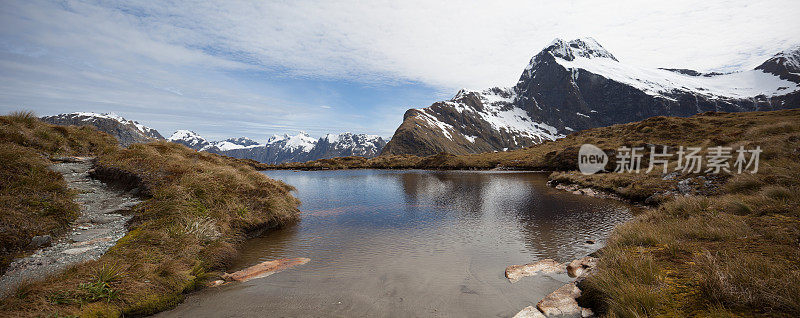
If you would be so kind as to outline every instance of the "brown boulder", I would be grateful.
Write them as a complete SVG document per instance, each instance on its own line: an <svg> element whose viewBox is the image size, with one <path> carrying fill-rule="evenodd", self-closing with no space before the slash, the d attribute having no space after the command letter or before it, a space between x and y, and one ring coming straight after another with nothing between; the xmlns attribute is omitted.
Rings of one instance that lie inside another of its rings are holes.
<svg viewBox="0 0 800 318"><path fill-rule="evenodd" d="M569 263L566 267L567 272L570 277L578 277L583 275L587 273L597 265L598 259L590 256L587 256L580 259L576 259Z"/></svg>

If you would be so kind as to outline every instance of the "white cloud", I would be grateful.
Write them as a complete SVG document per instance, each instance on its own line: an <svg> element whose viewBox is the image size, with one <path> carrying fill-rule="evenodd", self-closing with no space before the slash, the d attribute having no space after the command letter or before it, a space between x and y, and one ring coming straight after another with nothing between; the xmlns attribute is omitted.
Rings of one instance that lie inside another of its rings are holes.
<svg viewBox="0 0 800 318"><path fill-rule="evenodd" d="M227 129L246 129L259 133L265 129L304 129L311 132L358 127L392 133L383 116L401 119L403 106L420 107L427 105L384 105L369 112L357 111L323 119L318 105L330 105L326 100L305 104L278 88L265 86L254 87L231 74L238 72L261 72L275 77L343 80L378 86L412 82L430 86L449 96L459 87L478 88L513 84L532 55L556 37L593 36L622 61L650 67L682 67L703 70L733 70L752 67L777 51L800 42L800 2L794 1L606 1L389 1L213 1L94 1L17 1L0 2L0 107L9 108L31 103L40 111L74 110L84 104L93 111L113 110L133 118L158 122L153 126L179 128L186 117L205 118L208 132L223 135ZM381 114L364 121L363 114Z"/></svg>
<svg viewBox="0 0 800 318"><path fill-rule="evenodd" d="M800 4L796 1L678 1L522 1L514 2L460 1L329 1L252 2L246 1L194 2L167 6L160 2L141 0L117 4L108 4L92 10L112 13L116 19L130 23L157 43L167 43L179 48L163 57L161 53L152 55L166 60L179 55L182 47L203 48L227 59L284 71L290 75L355 79L363 81L418 81L440 87L452 88L464 86L478 88L492 85L513 83L528 59L555 37L593 36L623 60L640 65L708 69L749 67L782 48L800 41ZM148 50L159 51L162 46L148 46ZM140 49L140 54L156 53ZM136 16L119 12L135 12Z"/></svg>

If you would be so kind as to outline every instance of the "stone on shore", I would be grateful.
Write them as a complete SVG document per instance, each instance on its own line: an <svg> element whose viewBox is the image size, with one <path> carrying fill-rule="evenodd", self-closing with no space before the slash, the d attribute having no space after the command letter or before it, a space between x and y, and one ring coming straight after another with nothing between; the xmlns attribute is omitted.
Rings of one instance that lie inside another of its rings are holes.
<svg viewBox="0 0 800 318"><path fill-rule="evenodd" d="M564 265L557 262L551 259L544 259L536 262L523 265L512 265L507 267L505 271L505 277L509 279L509 281L513 283L524 277L536 275L538 272L549 273L564 273Z"/></svg>
<svg viewBox="0 0 800 318"><path fill-rule="evenodd" d="M567 272L570 277L578 277L583 275L587 273L597 265L598 259L590 256L587 256L580 259L576 259L569 263L566 267Z"/></svg>
<svg viewBox="0 0 800 318"><path fill-rule="evenodd" d="M31 245L32 245L36 247L42 247L48 245L52 242L52 237L49 235L42 235L40 236L34 236L31 241Z"/></svg>
<svg viewBox="0 0 800 318"><path fill-rule="evenodd" d="M547 296L538 302L536 307L540 311L547 317L565 315L575 316L581 314L582 309L578 304L576 298L580 297L581 293L580 289L573 283L568 283Z"/></svg>
<svg viewBox="0 0 800 318"><path fill-rule="evenodd" d="M221 277L226 281L233 281L244 282L258 278L262 278L281 271L288 268L307 263L311 259L305 258L295 258L291 259L282 259L264 262L230 274L223 274Z"/></svg>

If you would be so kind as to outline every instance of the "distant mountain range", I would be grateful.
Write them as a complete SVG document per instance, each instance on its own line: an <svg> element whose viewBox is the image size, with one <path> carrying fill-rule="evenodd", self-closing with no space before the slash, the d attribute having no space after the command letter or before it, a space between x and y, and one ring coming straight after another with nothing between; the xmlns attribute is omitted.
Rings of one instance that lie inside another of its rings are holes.
<svg viewBox="0 0 800 318"><path fill-rule="evenodd" d="M237 158L251 159L270 164L277 164L287 162L298 162L344 156L361 156L369 158L377 156L386 144L385 140L379 136L360 134L353 134L348 132L340 134L328 134L318 139L313 138L304 132L294 136L285 135L281 136L275 135L269 138L265 144L246 137L232 138L220 141L210 141L189 130L179 130L166 139L156 130L112 113L106 114L87 112L73 113L42 117L43 121L54 124L65 125L90 125L117 138L122 146L128 146L134 143L162 140L166 140L184 145L195 150L220 154Z"/></svg>
<svg viewBox="0 0 800 318"><path fill-rule="evenodd" d="M515 86L506 88L497 87L479 91L461 90L450 100L437 102L426 108L407 110L404 120L383 150L382 154L404 154L429 155L443 152L459 154L499 151L520 148L559 138L578 130L642 120L654 116L687 116L708 111L721 111L730 112L800 108L800 46L777 54L752 70L732 73L705 73L684 69L649 69L622 63L592 38L584 38L570 41L557 39L532 58Z"/></svg>
<svg viewBox="0 0 800 318"><path fill-rule="evenodd" d="M353 134L348 132L340 134L328 134L317 140L302 132L294 136L286 135L281 136L275 135L269 138L265 144L260 144L251 139L245 137L228 139L221 141L208 141L194 132L185 130L179 130L166 140L183 144L193 149L226 155L231 157L253 159L261 162L273 164L288 162L301 162L327 158L347 156L360 156L370 158L377 156L386 144L385 140L379 136L362 134Z"/></svg>

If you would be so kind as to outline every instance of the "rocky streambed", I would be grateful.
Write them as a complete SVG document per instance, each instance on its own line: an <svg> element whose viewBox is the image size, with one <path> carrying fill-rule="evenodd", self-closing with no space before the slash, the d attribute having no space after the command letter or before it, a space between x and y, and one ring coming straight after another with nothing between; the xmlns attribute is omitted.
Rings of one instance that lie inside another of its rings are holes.
<svg viewBox="0 0 800 318"><path fill-rule="evenodd" d="M93 166L93 158L66 157L52 159L56 163L51 166L52 170L61 173L70 188L77 191L76 202L80 205L81 215L70 225L70 229L60 237L38 236L33 238L31 244L40 248L29 256L14 260L0 279L0 296L4 296L22 283L39 280L60 272L70 266L98 258L127 233L126 224L132 216L128 213L132 207L141 202L134 194L114 187L91 177L90 172Z"/></svg>

